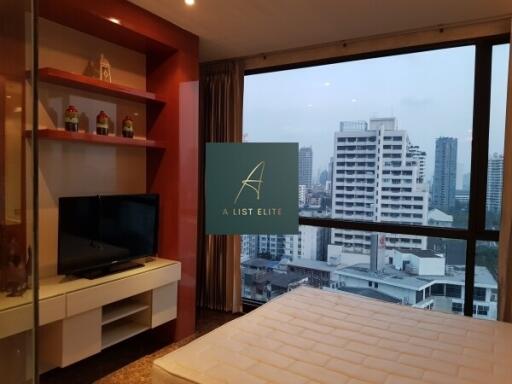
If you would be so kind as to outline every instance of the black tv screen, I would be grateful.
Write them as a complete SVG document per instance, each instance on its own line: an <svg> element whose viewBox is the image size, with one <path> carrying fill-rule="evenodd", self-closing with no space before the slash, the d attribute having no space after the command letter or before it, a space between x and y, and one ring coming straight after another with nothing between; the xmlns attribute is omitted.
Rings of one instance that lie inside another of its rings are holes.
<svg viewBox="0 0 512 384"><path fill-rule="evenodd" d="M107 267L141 257L155 255L157 251L159 197L153 194L142 195L120 195L76 197L64 197L59 199L58 264L58 274L68 275Z"/></svg>

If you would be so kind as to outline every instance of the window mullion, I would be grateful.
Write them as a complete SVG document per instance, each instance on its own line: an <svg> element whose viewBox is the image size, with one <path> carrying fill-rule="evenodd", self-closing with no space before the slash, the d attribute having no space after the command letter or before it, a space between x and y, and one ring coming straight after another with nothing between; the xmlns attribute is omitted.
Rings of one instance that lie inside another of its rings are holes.
<svg viewBox="0 0 512 384"><path fill-rule="evenodd" d="M468 227L469 237L467 242L466 255L465 288L465 296L464 315L473 316L473 302L476 244L478 235L485 231L486 197L489 133L491 87L492 55L492 42L483 41L476 44L473 122L471 161L471 175L469 208Z"/></svg>

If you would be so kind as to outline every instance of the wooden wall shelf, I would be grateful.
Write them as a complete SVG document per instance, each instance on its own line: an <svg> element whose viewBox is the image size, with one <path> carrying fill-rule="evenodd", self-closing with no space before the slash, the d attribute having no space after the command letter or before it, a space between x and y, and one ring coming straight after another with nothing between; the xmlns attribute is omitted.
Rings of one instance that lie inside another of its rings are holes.
<svg viewBox="0 0 512 384"><path fill-rule="evenodd" d="M43 128L45 129L39 129L38 134L40 139L80 142L102 145L122 146L164 149L166 148L165 143L159 141L153 140L134 138L126 138L112 135L106 136L98 135L90 133L78 132L71 132L63 130L51 129ZM31 138L31 131L26 131L25 133L26 137Z"/></svg>
<svg viewBox="0 0 512 384"><path fill-rule="evenodd" d="M39 80L45 82L85 90L116 97L141 102L145 102L163 105L165 101L153 93L117 84L107 82L90 77L53 68L46 67L39 69Z"/></svg>

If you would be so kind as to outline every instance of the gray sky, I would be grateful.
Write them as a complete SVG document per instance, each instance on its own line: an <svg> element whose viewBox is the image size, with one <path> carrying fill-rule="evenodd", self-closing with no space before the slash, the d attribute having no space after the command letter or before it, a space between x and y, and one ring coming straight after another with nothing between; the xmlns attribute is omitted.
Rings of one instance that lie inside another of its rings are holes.
<svg viewBox="0 0 512 384"><path fill-rule="evenodd" d="M407 130L412 143L420 146L427 151L427 179L433 175L435 139L440 136L458 137L458 152L459 174L469 172L473 101L474 67L474 47L470 46L328 65L247 76L245 80L244 101L244 133L246 142L299 142L300 146L313 146L314 176L321 170L325 169L333 152L333 138L341 120L368 120L372 117L397 117L398 128ZM495 47L493 58L493 83L490 152L503 153L508 45Z"/></svg>

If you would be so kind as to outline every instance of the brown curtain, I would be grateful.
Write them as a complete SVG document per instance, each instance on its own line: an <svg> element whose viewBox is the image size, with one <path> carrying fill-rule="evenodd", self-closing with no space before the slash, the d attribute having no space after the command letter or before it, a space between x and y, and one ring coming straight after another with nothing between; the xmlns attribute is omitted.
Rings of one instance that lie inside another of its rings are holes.
<svg viewBox="0 0 512 384"><path fill-rule="evenodd" d="M200 123L203 142L242 142L243 76L243 64L235 60L202 65L200 71ZM198 259L197 293L198 305L203 308L235 312L241 312L240 252L240 236L210 235L204 237L203 233L202 238L203 242Z"/></svg>
<svg viewBox="0 0 512 384"><path fill-rule="evenodd" d="M498 267L499 279L499 320L512 322L512 49L511 47L509 59L509 72L505 137L504 166L503 174L502 209L502 215L500 231L499 252L499 263Z"/></svg>

